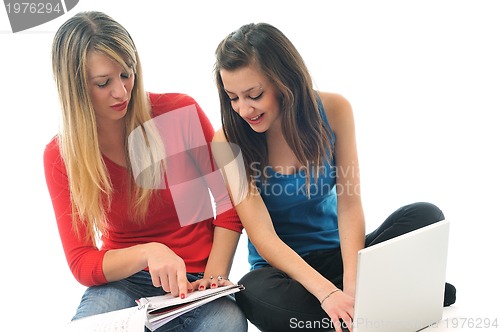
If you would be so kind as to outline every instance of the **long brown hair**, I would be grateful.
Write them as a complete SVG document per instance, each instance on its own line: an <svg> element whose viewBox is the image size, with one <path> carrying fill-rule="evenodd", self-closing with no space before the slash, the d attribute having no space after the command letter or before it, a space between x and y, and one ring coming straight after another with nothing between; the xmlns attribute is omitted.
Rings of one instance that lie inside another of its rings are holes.
<svg viewBox="0 0 500 332"><path fill-rule="evenodd" d="M257 174L265 174L264 169L268 163L268 154L265 134L256 132L232 109L230 97L226 94L220 73L221 69L230 71L255 64L278 90L283 114L282 131L285 139L299 161L305 168L307 175L307 181L309 185L311 176L309 166L319 166L325 161L330 159L333 152L332 135L325 122L321 118L311 77L303 59L291 41L277 28L267 23L252 23L243 26L228 35L218 46L216 50L216 61L214 69L215 79L219 93L222 127L227 140L238 145L242 152L249 184Z"/></svg>

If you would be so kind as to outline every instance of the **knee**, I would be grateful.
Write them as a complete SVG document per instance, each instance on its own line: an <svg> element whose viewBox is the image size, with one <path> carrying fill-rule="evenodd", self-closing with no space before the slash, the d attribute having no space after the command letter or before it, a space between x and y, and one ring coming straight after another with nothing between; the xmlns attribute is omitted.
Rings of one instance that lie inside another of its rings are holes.
<svg viewBox="0 0 500 332"><path fill-rule="evenodd" d="M441 209L432 203L426 202L418 202L406 206L410 213L414 214L418 219L425 223L429 225L431 224L445 219L444 215Z"/></svg>
<svg viewBox="0 0 500 332"><path fill-rule="evenodd" d="M255 324L255 319L262 315L264 307L269 309L269 304L272 303L271 307L276 304L279 303L282 293L286 287L286 280L284 272L281 271L272 267L264 267L251 271L241 278L242 279L238 282L246 288L243 291L235 293L235 298L238 305L249 320ZM264 314L269 314L269 311Z"/></svg>
<svg viewBox="0 0 500 332"><path fill-rule="evenodd" d="M89 287L84 293L75 315L71 320L74 320L90 316L131 307L136 306L135 299L131 298L127 293L111 284L105 284L107 285Z"/></svg>
<svg viewBox="0 0 500 332"><path fill-rule="evenodd" d="M251 271L242 277L239 283L245 287L244 291L236 293L235 296L238 303L240 303L250 298L255 300L266 299L271 295L275 295L276 290L286 289L292 281L284 272L273 267L264 267Z"/></svg>
<svg viewBox="0 0 500 332"><path fill-rule="evenodd" d="M261 286L267 285L267 283L261 281L259 275L261 271L260 269L251 271L245 275L237 282L245 287L245 290L235 293L235 298L238 305L246 314L247 308L249 306L251 306L251 299L260 297L259 294L254 294L255 292L259 292L263 291L263 287L258 287Z"/></svg>
<svg viewBox="0 0 500 332"><path fill-rule="evenodd" d="M248 331L248 322L246 316L235 302L234 300L227 300L225 304L224 311L223 328L228 331Z"/></svg>

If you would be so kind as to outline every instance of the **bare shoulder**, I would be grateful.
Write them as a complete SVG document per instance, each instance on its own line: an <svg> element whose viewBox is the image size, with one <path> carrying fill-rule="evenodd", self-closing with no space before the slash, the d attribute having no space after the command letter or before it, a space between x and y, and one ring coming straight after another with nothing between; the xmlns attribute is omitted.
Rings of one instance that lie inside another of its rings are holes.
<svg viewBox="0 0 500 332"><path fill-rule="evenodd" d="M219 128L215 133L212 140L211 145L211 150L215 160L217 164L221 167L226 165L230 163L234 158L231 148L227 141L226 137L222 128Z"/></svg>
<svg viewBox="0 0 500 332"><path fill-rule="evenodd" d="M221 128L216 131L213 137L213 142L227 142L227 140L225 136L224 132L222 128Z"/></svg>
<svg viewBox="0 0 500 332"><path fill-rule="evenodd" d="M319 92L320 97L323 104L328 121L331 127L335 132L337 128L339 128L353 121L353 113L351 105L349 101L343 96L341 94L328 92Z"/></svg>

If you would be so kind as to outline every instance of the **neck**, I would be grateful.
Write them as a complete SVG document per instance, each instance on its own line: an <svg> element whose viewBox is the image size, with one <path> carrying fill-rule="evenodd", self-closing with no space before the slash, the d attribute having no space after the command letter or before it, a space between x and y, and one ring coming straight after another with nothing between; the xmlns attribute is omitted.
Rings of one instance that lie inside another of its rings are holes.
<svg viewBox="0 0 500 332"><path fill-rule="evenodd" d="M101 153L111 160L119 165L124 166L126 165L125 132L125 124L124 119L121 119L117 121L110 121L104 124L101 122L97 129L98 133L99 145Z"/></svg>
<svg viewBox="0 0 500 332"><path fill-rule="evenodd" d="M277 172L285 174L289 174L294 173L300 168L300 164L298 160L293 151L286 141L286 140L280 126L267 131L266 136L268 151L268 161L269 165Z"/></svg>

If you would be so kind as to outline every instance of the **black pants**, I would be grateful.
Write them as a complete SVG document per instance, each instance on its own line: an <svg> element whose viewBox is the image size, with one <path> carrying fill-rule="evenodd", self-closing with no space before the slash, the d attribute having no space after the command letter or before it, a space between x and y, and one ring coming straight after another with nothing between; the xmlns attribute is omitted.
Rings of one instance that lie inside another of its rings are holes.
<svg viewBox="0 0 500 332"><path fill-rule="evenodd" d="M272 267L264 267L252 271L246 274L239 282L245 286L245 290L236 294L237 302L249 321L262 331L291 331L299 329L293 326L293 322L329 322L328 317L316 298L299 283L291 278L285 273ZM415 203L402 207L393 213L374 231L366 236L365 246L370 246L429 225L444 219L442 211L434 205L429 203ZM334 283L337 287L342 288L343 270L341 251L338 249L315 251L304 257L305 261L325 277Z"/></svg>

